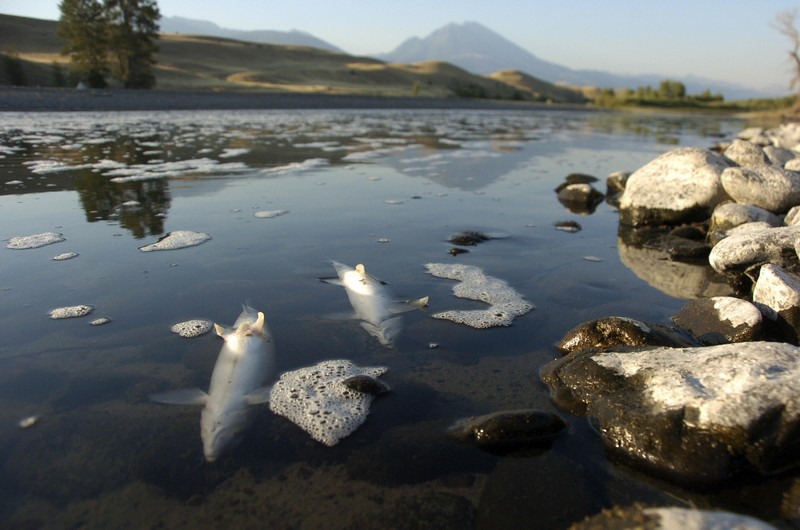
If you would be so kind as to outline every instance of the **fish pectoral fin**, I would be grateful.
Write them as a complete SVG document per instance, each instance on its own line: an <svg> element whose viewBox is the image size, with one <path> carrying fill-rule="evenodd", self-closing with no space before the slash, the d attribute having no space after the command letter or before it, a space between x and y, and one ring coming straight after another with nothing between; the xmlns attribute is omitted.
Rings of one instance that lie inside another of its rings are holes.
<svg viewBox="0 0 800 530"><path fill-rule="evenodd" d="M340 278L336 277L332 277L330 278L318 278L321 282L344 287L344 283Z"/></svg>
<svg viewBox="0 0 800 530"><path fill-rule="evenodd" d="M270 386L261 387L252 392L248 394L244 397L245 402L249 405L256 405L261 404L268 403L270 399L270 395L272 388L271 384Z"/></svg>
<svg viewBox="0 0 800 530"><path fill-rule="evenodd" d="M411 311L417 309L421 309L427 306L430 298L426 296L417 299L401 301L394 303L388 308L391 315L392 314L399 314Z"/></svg>
<svg viewBox="0 0 800 530"><path fill-rule="evenodd" d="M150 400L158 403L184 405L204 405L208 399L208 394L199 388L189 388L150 394L149 397Z"/></svg>
<svg viewBox="0 0 800 530"><path fill-rule="evenodd" d="M235 331L235 330L232 329L228 327L215 323L214 322L214 327L215 333L219 336L223 338L227 335Z"/></svg>

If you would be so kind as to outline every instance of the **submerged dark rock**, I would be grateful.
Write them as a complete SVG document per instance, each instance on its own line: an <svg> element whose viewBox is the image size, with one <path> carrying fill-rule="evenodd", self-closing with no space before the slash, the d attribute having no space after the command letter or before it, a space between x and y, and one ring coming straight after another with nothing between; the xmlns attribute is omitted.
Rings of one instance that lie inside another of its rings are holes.
<svg viewBox="0 0 800 530"><path fill-rule="evenodd" d="M458 233L451 236L448 241L456 245L467 246L474 246L485 241L489 241L491 237L483 233L476 231L463 231L465 232Z"/></svg>
<svg viewBox="0 0 800 530"><path fill-rule="evenodd" d="M609 451L644 469L689 486L717 484L743 471L770 473L796 465L800 460L800 411L795 405L800 399L800 388L796 384L800 371L800 348L784 343L747 342L695 348L674 348L664 347L635 351L577 351L546 365L540 374L559 405L573 413L591 417Z"/></svg>
<svg viewBox="0 0 800 530"><path fill-rule="evenodd" d="M557 349L564 353L596 349L610 348L622 346L632 347L651 346L679 346L687 343L664 326L656 326L626 317L612 316L582 323L568 331L556 345Z"/></svg>
<svg viewBox="0 0 800 530"><path fill-rule="evenodd" d="M471 417L457 421L448 431L450 435L462 440L472 442L478 447L488 452L501 455L533 448L541 448L547 445L560 433L567 427L566 423L558 414L529 409L504 411L476 417Z"/></svg>
<svg viewBox="0 0 800 530"><path fill-rule="evenodd" d="M582 230L582 226L578 222L570 220L565 221L559 221L554 223L555 229L571 233L577 232Z"/></svg>
<svg viewBox="0 0 800 530"><path fill-rule="evenodd" d="M358 374L347 378L342 381L343 384L352 390L363 393L374 395L376 396L390 391L389 385L377 378L362 374Z"/></svg>

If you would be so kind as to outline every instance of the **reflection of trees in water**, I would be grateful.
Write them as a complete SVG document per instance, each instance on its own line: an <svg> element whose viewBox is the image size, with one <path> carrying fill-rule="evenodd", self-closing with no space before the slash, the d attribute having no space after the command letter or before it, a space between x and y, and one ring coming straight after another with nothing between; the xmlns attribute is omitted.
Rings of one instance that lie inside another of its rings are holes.
<svg viewBox="0 0 800 530"><path fill-rule="evenodd" d="M135 238L139 239L151 235L158 235L164 232L164 220L170 205L169 186L165 179L158 179L119 183L112 182L110 178L90 170L81 170L77 177L75 186L88 221L93 222L103 220L118 219L120 226L130 231ZM114 160L124 161L129 165L146 163L147 159L131 138L110 144L84 147L86 158L96 161L106 158Z"/></svg>
<svg viewBox="0 0 800 530"><path fill-rule="evenodd" d="M93 222L117 218L121 227L131 231L134 237L138 239L150 235L158 235L164 233L164 220L170 205L169 186L165 179L146 180L120 184L112 182L106 177L90 171L82 171L75 184L88 221ZM134 205L131 201L138 203Z"/></svg>

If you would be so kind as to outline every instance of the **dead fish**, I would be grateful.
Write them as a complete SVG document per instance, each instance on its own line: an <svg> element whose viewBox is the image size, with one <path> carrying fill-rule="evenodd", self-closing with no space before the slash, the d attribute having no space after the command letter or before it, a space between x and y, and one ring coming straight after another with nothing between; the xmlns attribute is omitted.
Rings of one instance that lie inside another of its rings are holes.
<svg viewBox="0 0 800 530"><path fill-rule="evenodd" d="M426 306L428 302L427 296L413 300L403 301L396 300L384 283L366 273L364 265L359 264L354 268L335 261L329 261L336 270L338 278L322 280L328 283L343 286L355 313L352 317L362 321L361 325L373 336L377 338L382 345L391 347L395 339L402 329L402 320L399 314Z"/></svg>
<svg viewBox="0 0 800 530"><path fill-rule="evenodd" d="M195 388L152 394L150 399L159 403L204 406L201 413L201 435L205 460L213 463L225 450L236 442L251 423L255 412L252 406L268 402L271 388L264 384L273 378L275 367L275 356L273 342L263 314L244 304L243 310L231 329L215 324L215 332L225 340L212 373L208 392Z"/></svg>

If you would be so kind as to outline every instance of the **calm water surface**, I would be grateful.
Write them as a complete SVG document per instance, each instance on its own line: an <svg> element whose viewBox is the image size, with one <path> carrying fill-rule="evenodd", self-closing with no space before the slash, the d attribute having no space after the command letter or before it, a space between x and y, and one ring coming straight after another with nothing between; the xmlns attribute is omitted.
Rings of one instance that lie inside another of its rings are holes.
<svg viewBox="0 0 800 530"><path fill-rule="evenodd" d="M234 112L3 114L0 138L0 239L51 231L63 234L64 242L29 250L0 249L0 464L0 526L33 527L446 528L564 527L607 506L636 502L719 507L769 517L781 500L770 497L774 484L761 482L705 495L677 488L608 460L586 419L568 417L569 431L544 452L500 458L450 439L443 433L456 419L506 409L531 408L555 411L537 371L556 355L552 345L571 327L593 318L621 315L664 324L685 299L725 291L703 268L673 264L617 240L617 212L604 203L592 214L571 212L558 202L553 189L571 172L589 173L602 179L617 170L632 171L675 146L707 146L738 131L744 124L726 118L547 111L504 112L496 111L244 111ZM199 431L199 408L158 405L147 400L152 392L207 384L222 341L212 333L190 340L171 333L171 324L197 317L231 325L245 300L264 312L274 335L281 373L330 359L348 359L362 366L387 366L392 392L373 401L368 422L336 446L328 448L264 406L242 442L213 465L203 462ZM318 281L335 273L326 260L364 265L403 298L430 297L430 309L404 314L405 327L394 348L383 347L355 322L331 317L349 308L343 289ZM468 263L506 281L537 307L509 327L479 330L430 317L435 311L482 306L453 296L452 282L427 275L424 263ZM138 249L175 230L206 232L213 239L190 249L144 253ZM464 229L502 235L454 258L447 237ZM96 307L89 317L51 321L50 309L81 304ZM575 234L557 230L554 221L577 220L584 228ZM20 419L34 415L41 419L30 428L19 428ZM288 210L276 218L258 218L256 211ZM80 255L64 262L50 259L64 251ZM89 320L105 316L111 323L92 327Z"/></svg>

